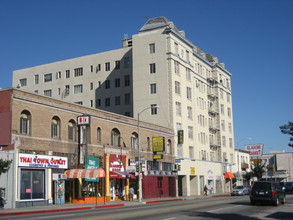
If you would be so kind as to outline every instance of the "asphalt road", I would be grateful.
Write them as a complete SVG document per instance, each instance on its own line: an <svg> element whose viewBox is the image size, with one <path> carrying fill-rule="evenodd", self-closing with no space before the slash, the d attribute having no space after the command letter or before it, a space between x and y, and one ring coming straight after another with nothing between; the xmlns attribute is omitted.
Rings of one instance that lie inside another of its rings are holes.
<svg viewBox="0 0 293 220"><path fill-rule="evenodd" d="M275 206L267 204L259 204L254 206L250 205L249 196L233 197L213 197L198 199L181 201L177 202L159 203L144 205L127 206L103 209L97 209L50 213L27 215L15 216L0 218L3 219L19 219L26 220L30 219L39 220L55 219L70 220L83 220L116 219L163 220L176 220L199 219L208 220L212 219L239 220L243 219L248 220L271 219L293 219L293 195L287 195L286 204L284 205Z"/></svg>

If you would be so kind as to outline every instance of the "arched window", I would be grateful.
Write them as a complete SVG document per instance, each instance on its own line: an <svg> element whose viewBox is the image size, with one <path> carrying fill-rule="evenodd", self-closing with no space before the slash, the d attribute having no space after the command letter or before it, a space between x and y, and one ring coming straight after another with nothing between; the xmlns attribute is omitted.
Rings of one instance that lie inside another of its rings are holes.
<svg viewBox="0 0 293 220"><path fill-rule="evenodd" d="M20 120L20 134L22 134L29 135L30 133L31 115L29 111L25 110L24 109L21 113Z"/></svg>
<svg viewBox="0 0 293 220"><path fill-rule="evenodd" d="M97 139L98 143L101 143L102 139L101 141L102 134L101 133L101 129L99 126L97 129Z"/></svg>
<svg viewBox="0 0 293 220"><path fill-rule="evenodd" d="M151 151L152 150L151 147L151 142L150 137L147 137L147 151Z"/></svg>
<svg viewBox="0 0 293 220"><path fill-rule="evenodd" d="M114 128L113 130L112 128L111 135L111 144L112 146L116 146L120 147L120 131L118 129Z"/></svg>
<svg viewBox="0 0 293 220"><path fill-rule="evenodd" d="M51 121L51 137L54 138L60 138L60 121L59 117L55 116L54 116Z"/></svg>
<svg viewBox="0 0 293 220"><path fill-rule="evenodd" d="M168 139L166 146L166 154L172 154L172 143L170 139Z"/></svg>
<svg viewBox="0 0 293 220"><path fill-rule="evenodd" d="M133 132L131 136L131 148L136 149L138 149L138 134L135 132Z"/></svg>
<svg viewBox="0 0 293 220"><path fill-rule="evenodd" d="M76 141L76 124L74 120L72 118L68 123L68 141Z"/></svg>

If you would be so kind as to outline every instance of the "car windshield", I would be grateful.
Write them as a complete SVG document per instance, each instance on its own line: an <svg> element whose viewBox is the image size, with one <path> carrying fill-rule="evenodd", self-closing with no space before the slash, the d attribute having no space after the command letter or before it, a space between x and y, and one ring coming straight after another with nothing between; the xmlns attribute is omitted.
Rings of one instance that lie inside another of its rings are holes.
<svg viewBox="0 0 293 220"><path fill-rule="evenodd" d="M261 189L270 190L271 188L271 184L270 183L262 182L256 182L255 184L254 182L253 188L256 189Z"/></svg>
<svg viewBox="0 0 293 220"><path fill-rule="evenodd" d="M234 189L243 189L245 187L241 186L235 186Z"/></svg>

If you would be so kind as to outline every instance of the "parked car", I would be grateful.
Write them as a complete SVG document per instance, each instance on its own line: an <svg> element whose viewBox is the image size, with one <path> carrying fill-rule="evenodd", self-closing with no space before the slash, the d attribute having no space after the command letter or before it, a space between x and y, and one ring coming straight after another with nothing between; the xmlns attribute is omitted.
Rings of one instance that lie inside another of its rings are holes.
<svg viewBox="0 0 293 220"><path fill-rule="evenodd" d="M269 182L266 181L262 182L255 182L252 187L250 193L250 201L253 206L256 202L264 203L262 202L267 202L272 203L277 206L281 203L284 204L285 202L286 195L285 190L285 188L281 186L279 182Z"/></svg>
<svg viewBox="0 0 293 220"><path fill-rule="evenodd" d="M250 188L249 186L245 186L241 185L242 186L236 186L232 189L231 196L240 196L249 195Z"/></svg>
<svg viewBox="0 0 293 220"><path fill-rule="evenodd" d="M288 192L293 192L293 182L285 182L285 191Z"/></svg>

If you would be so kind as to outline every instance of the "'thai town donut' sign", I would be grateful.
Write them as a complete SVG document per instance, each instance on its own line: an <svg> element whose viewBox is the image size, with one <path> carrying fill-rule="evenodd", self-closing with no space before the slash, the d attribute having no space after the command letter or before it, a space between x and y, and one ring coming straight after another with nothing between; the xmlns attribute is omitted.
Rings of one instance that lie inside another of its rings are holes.
<svg viewBox="0 0 293 220"><path fill-rule="evenodd" d="M67 169L68 168L68 164L67 157L61 157L48 155L26 154L20 153L19 155L18 166L23 167L28 167L47 168Z"/></svg>

